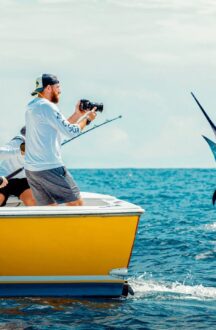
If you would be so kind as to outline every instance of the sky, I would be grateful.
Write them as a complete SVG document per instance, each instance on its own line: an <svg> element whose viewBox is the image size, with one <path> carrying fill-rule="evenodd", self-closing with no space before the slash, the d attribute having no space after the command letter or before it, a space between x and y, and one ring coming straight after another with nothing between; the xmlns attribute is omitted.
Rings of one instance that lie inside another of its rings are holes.
<svg viewBox="0 0 216 330"><path fill-rule="evenodd" d="M67 118L73 113L76 102L82 98L104 103L104 112L98 114L95 124L99 124L122 114L122 118L84 135L62 147L62 154L65 164L70 168L120 168L124 167L147 168L187 168L194 167L207 168L215 166L214 158L201 135L203 134L214 140L213 132L190 95L191 90L195 94L212 119L216 124L216 1L211 0L24 0L0 0L0 78L1 100L0 144L3 145L18 132L19 128L24 126L26 105L31 99L30 93L35 88L35 79L43 73L52 73L57 75L61 84L62 93L59 108Z"/></svg>

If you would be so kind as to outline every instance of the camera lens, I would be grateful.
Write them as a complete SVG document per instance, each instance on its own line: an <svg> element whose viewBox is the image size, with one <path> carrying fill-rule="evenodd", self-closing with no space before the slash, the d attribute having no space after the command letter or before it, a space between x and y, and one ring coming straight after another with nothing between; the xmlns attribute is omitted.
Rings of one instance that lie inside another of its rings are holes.
<svg viewBox="0 0 216 330"><path fill-rule="evenodd" d="M82 99L80 102L80 110L86 111L87 110L92 110L95 106L96 108L95 112L96 111L102 112L103 110L103 103L95 103L88 101L90 100Z"/></svg>

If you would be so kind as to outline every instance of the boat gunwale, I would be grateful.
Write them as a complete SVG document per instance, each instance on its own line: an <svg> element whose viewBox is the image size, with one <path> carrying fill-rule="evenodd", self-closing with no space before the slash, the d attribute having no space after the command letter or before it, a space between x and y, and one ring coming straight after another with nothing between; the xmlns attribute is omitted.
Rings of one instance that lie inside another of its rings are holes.
<svg viewBox="0 0 216 330"><path fill-rule="evenodd" d="M22 206L24 205L8 206L0 209L0 219L6 217L35 217L39 216L48 217L71 217L100 216L105 216L109 217L111 216L140 215L146 211L139 206L130 202L118 199L114 196L88 192L82 192L81 194L83 199L87 201L90 200L97 200L101 201L107 205L98 205L70 206L63 205L53 206Z"/></svg>
<svg viewBox="0 0 216 330"><path fill-rule="evenodd" d="M107 217L118 216L122 217L127 216L141 216L145 211L142 209L137 209L133 211L131 210L115 210L103 211L101 210L96 212L86 210L86 212L70 212L66 213L62 211L56 212L41 211L35 212L27 212L29 211L20 212L8 210L7 212L0 212L0 220L3 218L29 218L29 217L33 218L37 217L46 218L60 218L58 217L65 218L77 218L75 217L83 218L91 216L92 217Z"/></svg>

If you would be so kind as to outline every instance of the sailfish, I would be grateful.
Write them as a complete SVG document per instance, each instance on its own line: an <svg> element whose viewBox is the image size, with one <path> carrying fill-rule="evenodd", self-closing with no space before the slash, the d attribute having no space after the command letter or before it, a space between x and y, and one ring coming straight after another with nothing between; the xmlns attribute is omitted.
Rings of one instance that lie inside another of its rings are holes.
<svg viewBox="0 0 216 330"><path fill-rule="evenodd" d="M210 118L198 100L192 92L191 93L191 94L194 99L202 112L210 125L212 129L215 136L216 138L216 127L215 125ZM213 155L216 162L216 143L211 140L205 136L203 135L202 135L205 140L208 144L213 154ZM212 202L214 206L216 199L216 190L215 190L212 197Z"/></svg>

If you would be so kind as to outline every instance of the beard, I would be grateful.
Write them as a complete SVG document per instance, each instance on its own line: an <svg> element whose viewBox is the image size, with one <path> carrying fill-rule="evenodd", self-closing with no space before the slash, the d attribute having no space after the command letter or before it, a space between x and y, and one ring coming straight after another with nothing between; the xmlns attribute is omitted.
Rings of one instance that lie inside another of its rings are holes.
<svg viewBox="0 0 216 330"><path fill-rule="evenodd" d="M59 102L60 95L61 94L55 91L52 91L51 99L51 103L52 102L56 104Z"/></svg>

